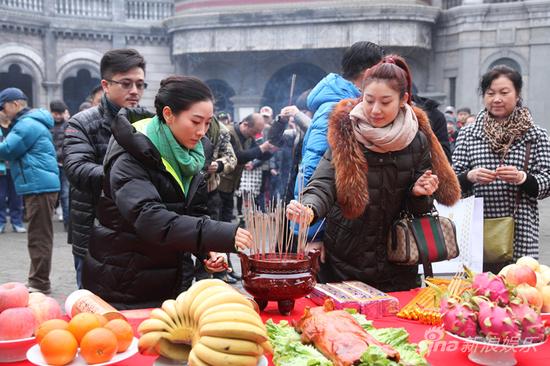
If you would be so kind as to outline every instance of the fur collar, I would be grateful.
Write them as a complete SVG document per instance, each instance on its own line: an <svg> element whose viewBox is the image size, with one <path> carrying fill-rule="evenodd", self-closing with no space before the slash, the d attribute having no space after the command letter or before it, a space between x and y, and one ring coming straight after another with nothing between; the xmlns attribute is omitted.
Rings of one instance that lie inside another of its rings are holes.
<svg viewBox="0 0 550 366"><path fill-rule="evenodd" d="M328 134L328 141L332 151L332 160L335 168L337 200L344 216L349 219L357 218L363 213L369 201L367 174L368 166L363 147L355 138L349 117L349 113L360 100L346 99L337 104L329 119ZM413 107L419 122L419 130L425 134L430 146L432 158L432 171L439 177L439 187L434 196L439 202L445 205L453 205L461 198L461 189L457 177L447 159L439 142L433 132L428 118L424 111L417 107Z"/></svg>

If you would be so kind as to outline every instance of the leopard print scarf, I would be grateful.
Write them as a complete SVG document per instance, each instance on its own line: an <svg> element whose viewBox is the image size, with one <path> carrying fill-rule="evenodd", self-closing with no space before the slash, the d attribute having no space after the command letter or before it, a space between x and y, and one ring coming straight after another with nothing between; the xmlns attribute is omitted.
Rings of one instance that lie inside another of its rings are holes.
<svg viewBox="0 0 550 366"><path fill-rule="evenodd" d="M509 117L502 121L498 121L486 111L484 111L483 122L483 130L489 144L491 150L503 159L507 153L510 147L516 140L521 138L533 125L532 117L528 109L524 107L516 107Z"/></svg>

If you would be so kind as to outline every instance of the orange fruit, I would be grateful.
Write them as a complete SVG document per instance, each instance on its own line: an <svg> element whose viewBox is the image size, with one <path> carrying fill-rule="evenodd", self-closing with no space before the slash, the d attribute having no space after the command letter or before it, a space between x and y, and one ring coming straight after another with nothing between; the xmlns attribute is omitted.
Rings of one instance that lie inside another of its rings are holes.
<svg viewBox="0 0 550 366"><path fill-rule="evenodd" d="M78 348L78 344L73 334L67 330L61 329L53 329L47 333L39 344L40 350L44 359L49 365L60 366L70 363L76 356Z"/></svg>
<svg viewBox="0 0 550 366"><path fill-rule="evenodd" d="M108 323L108 319L104 316L99 314L95 314L95 315L98 319L102 327L103 327Z"/></svg>
<svg viewBox="0 0 550 366"><path fill-rule="evenodd" d="M72 318L69 322L68 330L74 335L77 340L79 344L86 333L93 329L101 327L101 322L99 318L95 314L91 313L79 313Z"/></svg>
<svg viewBox="0 0 550 366"><path fill-rule="evenodd" d="M118 353L126 351L132 342L133 338L133 330L130 324L126 321L122 319L113 319L107 323L104 327L111 330L115 335L117 339L118 343Z"/></svg>
<svg viewBox="0 0 550 366"><path fill-rule="evenodd" d="M96 364L110 361L114 357L117 352L118 343L116 335L110 329L104 328L97 328L91 330L85 334L80 343L80 356L89 364Z"/></svg>
<svg viewBox="0 0 550 366"><path fill-rule="evenodd" d="M57 329L62 329L67 330L68 326L69 325L67 321L60 319L52 319L46 321L42 323L37 327L35 331L35 335L37 343L40 343L44 336L52 330Z"/></svg>

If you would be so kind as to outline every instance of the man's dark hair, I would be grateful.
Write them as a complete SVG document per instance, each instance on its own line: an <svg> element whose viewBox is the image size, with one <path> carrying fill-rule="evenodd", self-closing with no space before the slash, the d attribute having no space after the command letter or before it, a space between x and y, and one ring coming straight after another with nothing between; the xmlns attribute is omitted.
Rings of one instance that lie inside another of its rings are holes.
<svg viewBox="0 0 550 366"><path fill-rule="evenodd" d="M64 113L68 108L66 104L61 100L54 100L50 102L50 110L51 112Z"/></svg>
<svg viewBox="0 0 550 366"><path fill-rule="evenodd" d="M154 106L159 120L164 121L162 109L167 105L171 109L173 114L177 115L181 112L190 109L193 104L202 101L213 101L214 99L212 92L208 86L198 78L187 76L174 75L166 78L161 81L159 90L155 98Z"/></svg>
<svg viewBox="0 0 550 366"><path fill-rule="evenodd" d="M343 77L348 80L354 80L361 75L364 71L380 62L385 53L382 47L374 43L365 41L355 43L345 51L341 63Z"/></svg>
<svg viewBox="0 0 550 366"><path fill-rule="evenodd" d="M83 111L84 110L88 109L92 107L92 104L90 102L86 101L84 101L84 102L80 104L79 108L79 112Z"/></svg>
<svg viewBox="0 0 550 366"><path fill-rule="evenodd" d="M90 95L89 94L90 99L94 97L98 92L102 92L103 90L103 88L101 84L99 84L99 85L95 87L91 90Z"/></svg>
<svg viewBox="0 0 550 366"><path fill-rule="evenodd" d="M127 72L136 67L142 68L145 73L145 61L142 55L134 49L114 49L105 53L102 58L100 64L101 79L111 79L114 74Z"/></svg>
<svg viewBox="0 0 550 366"><path fill-rule="evenodd" d="M467 107L462 107L457 110L457 114L463 112L468 113L466 114L471 115L471 109Z"/></svg>

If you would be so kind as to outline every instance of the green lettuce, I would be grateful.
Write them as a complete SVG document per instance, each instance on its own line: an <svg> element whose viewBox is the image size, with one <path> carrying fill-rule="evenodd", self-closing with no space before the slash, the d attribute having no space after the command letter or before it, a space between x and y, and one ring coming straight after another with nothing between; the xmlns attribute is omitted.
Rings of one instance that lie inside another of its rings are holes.
<svg viewBox="0 0 550 366"><path fill-rule="evenodd" d="M267 332L272 346L274 350L273 361L275 365L280 366L332 366L332 362L325 357L313 346L302 344L300 336L293 327L289 325L287 321L282 321L277 325L270 318L266 323Z"/></svg>
<svg viewBox="0 0 550 366"><path fill-rule="evenodd" d="M386 354L381 347L374 345L370 345L366 352L361 356L360 361L361 361L360 366L399 366L399 364L387 358Z"/></svg>
<svg viewBox="0 0 550 366"><path fill-rule="evenodd" d="M409 333L403 328L384 328L378 329L374 328L368 331L370 335L380 342L390 345L394 348L408 343L409 337Z"/></svg>
<svg viewBox="0 0 550 366"><path fill-rule="evenodd" d="M428 347L429 343L425 341L421 341L418 345L413 343L409 343L409 333L403 328L384 328L378 329L373 327L370 329L366 329L372 337L382 343L392 346L400 355L400 359L399 363L386 358L385 352L378 346L374 345L370 346L362 356L360 366L366 366L370 365L381 366L395 366L399 365L416 366L423 366L428 365L425 356L428 351ZM355 316L365 318L365 322L368 322L364 315L358 314Z"/></svg>

